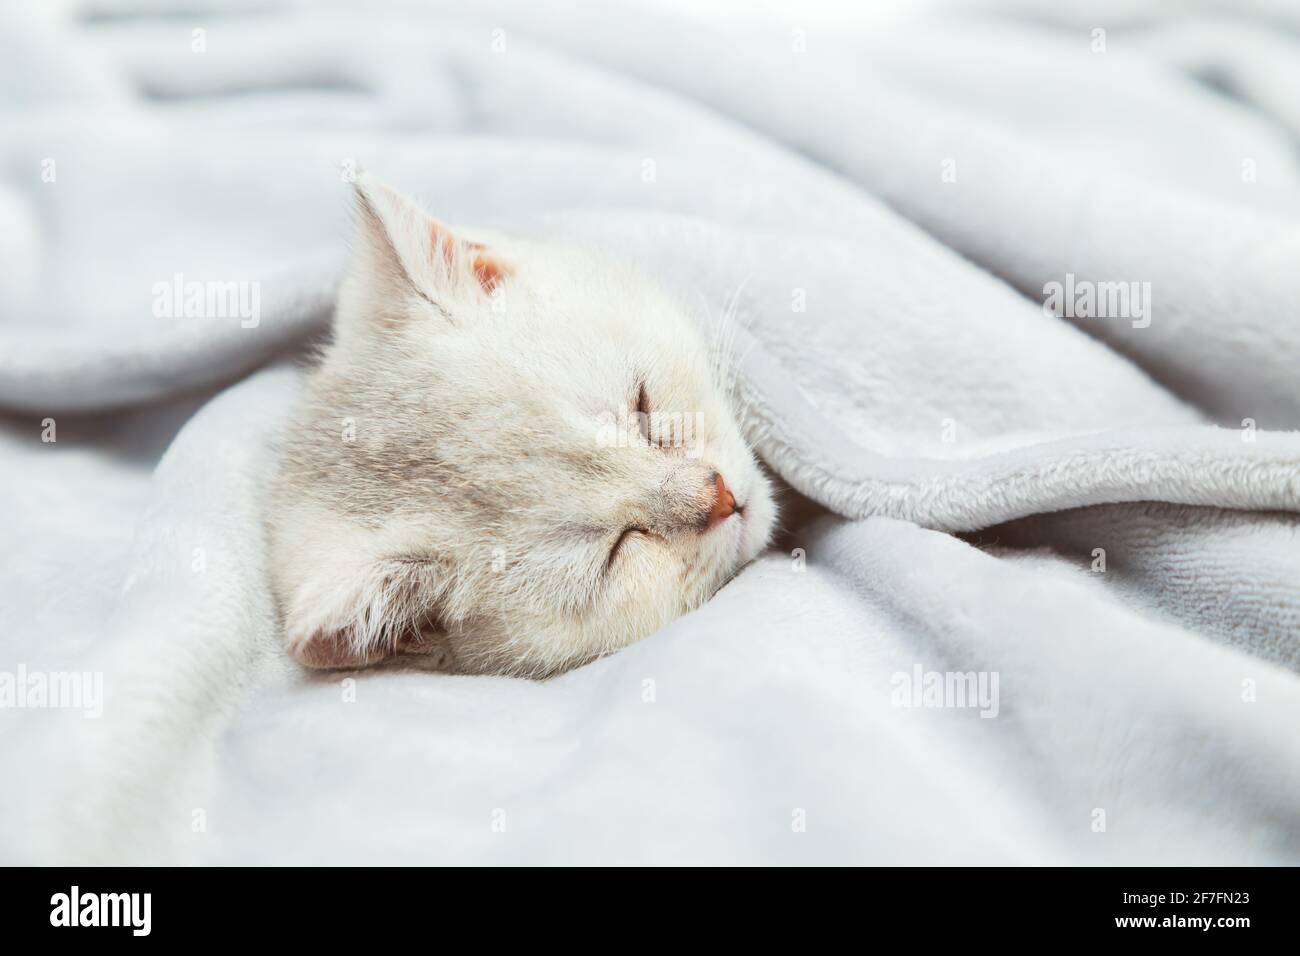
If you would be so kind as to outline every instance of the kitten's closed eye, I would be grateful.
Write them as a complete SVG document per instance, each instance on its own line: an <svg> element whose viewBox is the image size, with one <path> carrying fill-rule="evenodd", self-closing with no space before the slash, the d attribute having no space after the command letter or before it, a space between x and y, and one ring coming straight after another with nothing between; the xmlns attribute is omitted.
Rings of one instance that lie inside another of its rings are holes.
<svg viewBox="0 0 1300 956"><path fill-rule="evenodd" d="M655 536L647 529L636 526L629 526L623 530L611 548L606 564L606 571L612 566L627 543L632 539L638 536L648 538Z"/></svg>
<svg viewBox="0 0 1300 956"><path fill-rule="evenodd" d="M639 386L635 410L639 427L643 437L648 444L653 444L650 425L650 407L645 383L643 381Z"/></svg>
<svg viewBox="0 0 1300 956"><path fill-rule="evenodd" d="M661 414L659 422L652 418L652 408L646 384L641 382L638 389L635 411L637 421L642 437L648 446L668 451L675 448L675 441L677 437L673 431L671 419L664 419Z"/></svg>

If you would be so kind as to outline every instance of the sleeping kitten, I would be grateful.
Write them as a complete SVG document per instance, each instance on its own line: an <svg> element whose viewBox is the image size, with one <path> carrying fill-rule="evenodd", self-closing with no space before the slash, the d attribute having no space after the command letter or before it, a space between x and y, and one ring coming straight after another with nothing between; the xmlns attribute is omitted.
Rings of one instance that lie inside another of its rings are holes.
<svg viewBox="0 0 1300 956"><path fill-rule="evenodd" d="M489 235L456 235L397 192L365 176L357 183L358 231L353 267L340 292L333 340L312 372L287 435L269 515L272 578L291 656L310 667L356 667L402 652L436 653L447 670L545 677L630 644L704 602L766 544L775 518L772 496L717 380L706 346L689 318L630 269L577 250Z"/></svg>

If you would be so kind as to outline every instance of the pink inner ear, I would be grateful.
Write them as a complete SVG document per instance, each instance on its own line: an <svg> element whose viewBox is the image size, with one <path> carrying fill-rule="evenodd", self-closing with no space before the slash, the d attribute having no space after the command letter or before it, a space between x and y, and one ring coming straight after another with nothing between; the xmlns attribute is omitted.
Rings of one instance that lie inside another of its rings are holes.
<svg viewBox="0 0 1300 956"><path fill-rule="evenodd" d="M457 240L451 232L439 223L435 223L431 229L431 240L435 255L440 254L448 266L454 266L457 256Z"/></svg>
<svg viewBox="0 0 1300 956"><path fill-rule="evenodd" d="M432 244L436 255L440 254L448 266L454 268L461 253L466 249L473 254L472 269L480 285L486 293L490 293L510 274L510 270L500 259L485 251L485 246L480 243L464 240L458 240L443 224L435 223L431 230Z"/></svg>
<svg viewBox="0 0 1300 956"><path fill-rule="evenodd" d="M502 261L488 253L476 254L473 261L473 270L481 286L485 292L491 293L500 282L509 274L510 270Z"/></svg>

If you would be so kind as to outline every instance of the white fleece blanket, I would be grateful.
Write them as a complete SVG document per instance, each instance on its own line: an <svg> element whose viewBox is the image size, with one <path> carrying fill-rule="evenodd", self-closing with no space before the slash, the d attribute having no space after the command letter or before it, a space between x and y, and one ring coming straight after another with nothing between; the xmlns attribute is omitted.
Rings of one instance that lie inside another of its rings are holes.
<svg viewBox="0 0 1300 956"><path fill-rule="evenodd" d="M1122 4L983 3L883 19L814 11L713 16L601 4L451 3L293 4L241 0L224 8L106 0L5 7L0 34L0 446L4 575L0 588L0 862L1300 863L1300 160L1300 14L1280 1ZM300 382L293 358L325 327L347 249L348 177L363 167L422 199L440 218L594 243L643 264L734 349L747 429L769 465L826 513L788 523L789 540L747 568L705 607L626 651L544 684L383 669L347 675L304 674L281 653L257 518L273 439ZM223 318L186 317L166 289L193 281L255 288L256 308ZM39 707L33 686L72 671L103 679L94 707ZM1071 293L1045 312L1052 282L1074 291L1138 283L1123 314L1092 318ZM928 675L968 674L988 694L980 703L922 693Z"/></svg>

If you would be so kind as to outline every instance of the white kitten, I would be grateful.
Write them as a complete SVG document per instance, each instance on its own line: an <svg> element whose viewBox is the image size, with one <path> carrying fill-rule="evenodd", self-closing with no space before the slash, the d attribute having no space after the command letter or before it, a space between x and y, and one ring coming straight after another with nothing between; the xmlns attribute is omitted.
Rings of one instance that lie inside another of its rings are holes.
<svg viewBox="0 0 1300 956"><path fill-rule="evenodd" d="M576 250L490 235L456 236L400 194L364 176L357 188L359 228L353 267L339 295L334 340L313 372L288 433L269 517L273 581L291 654L309 667L358 667L404 650L437 650L453 670L544 677L630 644L705 601L767 542L775 517L772 495L716 379L706 346L689 318L630 269Z"/></svg>

